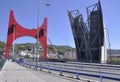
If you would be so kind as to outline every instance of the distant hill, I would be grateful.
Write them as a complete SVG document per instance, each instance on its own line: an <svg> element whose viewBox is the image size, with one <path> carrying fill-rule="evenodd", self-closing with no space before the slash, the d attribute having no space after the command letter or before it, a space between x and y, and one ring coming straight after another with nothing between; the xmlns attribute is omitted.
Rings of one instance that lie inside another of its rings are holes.
<svg viewBox="0 0 120 82"><path fill-rule="evenodd" d="M0 49L4 49L5 45L5 43L1 41L0 42Z"/></svg>
<svg viewBox="0 0 120 82"><path fill-rule="evenodd" d="M75 48L73 48L69 46L63 45L48 45L48 48L49 52L56 52L56 51L62 54L66 51L71 51L71 50L75 51ZM31 48L34 47L32 46L37 44L29 43L26 43L22 44L15 44L15 51L18 52L22 50L27 50L25 49L31 50ZM120 49L110 49L112 50L108 49L107 50L108 57L109 56L111 51L111 55L118 54L120 54ZM5 43L1 41L0 42L0 50L4 50L5 46ZM11 47L11 52L12 50L12 45Z"/></svg>
<svg viewBox="0 0 120 82"><path fill-rule="evenodd" d="M53 52L57 51L58 53L63 54L66 52L64 51L69 51L74 50L76 49L69 46L61 45L48 45L48 50Z"/></svg>
<svg viewBox="0 0 120 82"><path fill-rule="evenodd" d="M64 54L65 51L72 51L70 50L75 51L75 48L69 46L63 45L48 45L48 48L49 52L56 52L56 51L61 54ZM16 49L19 49L17 51L21 50L30 49L32 48L33 44L29 43L25 43L27 44L16 44ZM107 49L107 53L109 57L110 53L112 54L110 55L120 54L120 49Z"/></svg>
<svg viewBox="0 0 120 82"><path fill-rule="evenodd" d="M108 49L107 52L109 55L111 50L111 54L120 54L120 48L119 50L117 49L110 49L112 50Z"/></svg>
<svg viewBox="0 0 120 82"><path fill-rule="evenodd" d="M112 56L116 57L114 56L118 57L119 56L120 58L120 50L118 49L109 49L107 50L107 54L108 58L110 56L114 57Z"/></svg>

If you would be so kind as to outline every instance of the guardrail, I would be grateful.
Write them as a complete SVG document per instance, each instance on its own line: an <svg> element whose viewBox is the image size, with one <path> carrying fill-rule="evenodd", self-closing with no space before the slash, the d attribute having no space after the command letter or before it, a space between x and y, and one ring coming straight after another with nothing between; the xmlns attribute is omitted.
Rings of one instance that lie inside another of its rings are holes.
<svg viewBox="0 0 120 82"><path fill-rule="evenodd" d="M5 62L5 59L1 59L0 64L0 72Z"/></svg>
<svg viewBox="0 0 120 82"><path fill-rule="evenodd" d="M102 66L107 67L105 66L110 67L116 67L120 68L120 65L108 64L102 63L104 64L98 63L87 63L81 62L83 63L79 62L73 62L69 61L66 63L78 64L90 65L95 66Z"/></svg>
<svg viewBox="0 0 120 82"><path fill-rule="evenodd" d="M56 71L61 75L64 73L68 73L75 74L76 79L79 79L78 76L81 75L89 76L96 77L100 79L100 82L102 82L103 78L117 81L120 81L120 78L108 76L103 75L103 74L107 74L116 75L120 76L120 74L114 73L103 72L100 70L104 69L115 70L120 70L120 68L114 68L116 69L112 68L98 68L98 71L96 71L86 70L89 68L93 68L93 69L98 67L81 66L72 65L68 65L64 64L65 65L50 63L46 63L48 62L42 63L38 63L38 67L35 66L35 62L28 62L30 63L21 61L18 60L15 60L15 62L21 65L32 68L36 69L40 69L38 70L42 71L42 69L47 69L49 73L50 72L53 71L51 70ZM90 73L84 73L80 71L88 72ZM96 73L98 74L93 74Z"/></svg>

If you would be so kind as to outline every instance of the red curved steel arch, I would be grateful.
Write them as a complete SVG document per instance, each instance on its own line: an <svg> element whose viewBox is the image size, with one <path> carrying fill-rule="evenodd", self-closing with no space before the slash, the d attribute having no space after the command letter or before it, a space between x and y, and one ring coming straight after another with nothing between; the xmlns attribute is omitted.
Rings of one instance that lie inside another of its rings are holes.
<svg viewBox="0 0 120 82"><path fill-rule="evenodd" d="M12 9L10 12L9 22L8 29L7 41L6 46L6 51L5 58L9 58L9 54L10 46L13 42L15 40L18 38L25 36L30 36L36 39L37 39L38 31L37 29L28 29L21 26L17 23L14 17L14 14ZM44 50L44 59L47 59L47 18L44 18L44 22L43 23L39 28L39 41L42 45ZM14 36L14 40L13 38Z"/></svg>

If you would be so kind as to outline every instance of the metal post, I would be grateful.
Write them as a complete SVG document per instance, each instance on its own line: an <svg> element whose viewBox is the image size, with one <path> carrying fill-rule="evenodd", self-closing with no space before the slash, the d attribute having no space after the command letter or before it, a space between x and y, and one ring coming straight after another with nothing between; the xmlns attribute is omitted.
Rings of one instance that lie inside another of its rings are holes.
<svg viewBox="0 0 120 82"><path fill-rule="evenodd" d="M36 53L36 69L37 71L38 63L38 58L37 58L39 54L39 48L38 50L39 46L39 20L40 14L39 16L40 12L40 3L41 3L47 6L50 6L50 4L42 2L40 1L42 0L38 0L38 8L37 21L37 40Z"/></svg>
<svg viewBox="0 0 120 82"><path fill-rule="evenodd" d="M14 48L15 50L14 46L15 40L14 42L15 38L15 27L17 26L13 25L13 54L11 55L14 55Z"/></svg>
<svg viewBox="0 0 120 82"><path fill-rule="evenodd" d="M102 82L102 73L100 72L102 72L101 69L102 68L99 68L99 72L100 80L99 82Z"/></svg>
<svg viewBox="0 0 120 82"><path fill-rule="evenodd" d="M58 74L62 76L62 68L60 64L60 74Z"/></svg>
<svg viewBox="0 0 120 82"><path fill-rule="evenodd" d="M36 69L37 71L38 63L38 57L37 59L38 55L38 50L39 38L39 9L40 3L39 5L40 0L38 0L38 8L37 21L37 38L36 51Z"/></svg>
<svg viewBox="0 0 120 82"><path fill-rule="evenodd" d="M77 77L79 76L78 71L78 67L76 65L76 79L80 79Z"/></svg>
<svg viewBox="0 0 120 82"><path fill-rule="evenodd" d="M48 64L48 71L50 74L51 67L50 69L50 64Z"/></svg>
<svg viewBox="0 0 120 82"><path fill-rule="evenodd" d="M111 57L109 57L111 61L111 65L112 64L112 60L111 53L111 46L110 39L109 32L107 28L105 28L107 32L108 37L108 41L110 53L109 52L110 56Z"/></svg>

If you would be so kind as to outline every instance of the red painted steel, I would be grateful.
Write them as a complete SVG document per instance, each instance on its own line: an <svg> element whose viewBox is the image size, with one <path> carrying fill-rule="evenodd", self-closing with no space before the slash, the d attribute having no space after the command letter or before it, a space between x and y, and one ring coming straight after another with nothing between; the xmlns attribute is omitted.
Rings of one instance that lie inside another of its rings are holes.
<svg viewBox="0 0 120 82"><path fill-rule="evenodd" d="M36 39L37 39L37 31L38 33L37 29L28 29L21 26L17 23L14 17L14 14L12 10L10 12L9 24L8 27L8 33L7 37L6 50L5 58L9 58L9 53L10 47L14 40L15 40L21 37L26 36L30 36ZM39 28L39 41L42 45L44 50L44 59L47 59L47 18L44 18L44 22L43 23Z"/></svg>

